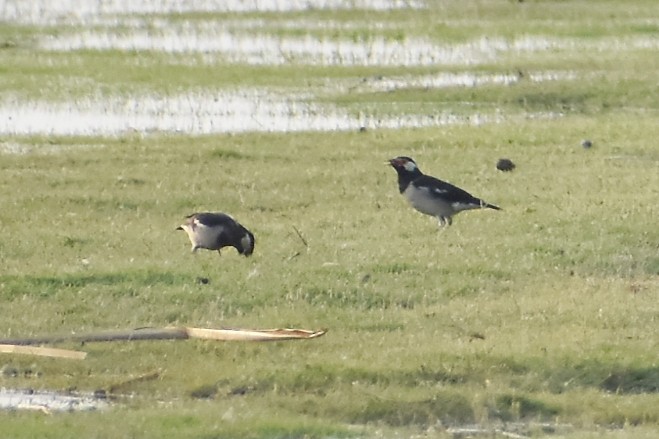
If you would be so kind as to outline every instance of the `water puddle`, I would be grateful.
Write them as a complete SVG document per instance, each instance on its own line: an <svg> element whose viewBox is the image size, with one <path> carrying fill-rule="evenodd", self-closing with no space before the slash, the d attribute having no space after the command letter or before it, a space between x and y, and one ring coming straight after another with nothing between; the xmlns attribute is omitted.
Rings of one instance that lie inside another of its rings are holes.
<svg viewBox="0 0 659 439"><path fill-rule="evenodd" d="M66 26L71 32L62 32L42 41L41 46L46 49L62 51L86 49L105 50L150 50L177 53L214 53L223 55L225 60L255 64L280 64L292 62L314 65L380 65L419 66L443 64L472 64L490 62L503 53L531 52L557 50L603 51L659 48L659 38L648 36L622 38L610 37L589 40L528 35L512 39L482 37L459 44L443 44L422 38L395 39L376 36L365 41L337 38L322 38L309 35L297 37L272 35L262 31L264 22L252 18L221 20L182 20L178 17L170 19L164 18L167 14L204 13L304 12L311 8L309 0L292 0L284 2L277 0L250 1L236 0L201 0L193 2L173 2L169 0L117 0L110 2L78 2L71 0L52 1L48 0L6 0L0 4L0 18L4 21L22 24ZM427 2L410 0L323 0L313 3L313 9L373 10L422 9L428 7ZM291 19L287 22L272 21L275 28L293 28L297 30L328 28L343 29L347 23L319 22L315 20ZM357 27L377 31L388 24L374 22L360 23Z"/></svg>
<svg viewBox="0 0 659 439"><path fill-rule="evenodd" d="M493 62L503 55L547 51L622 51L638 49L659 49L659 38L606 38L587 42L556 38L528 36L511 40L483 37L462 43L439 43L421 38L394 39L378 36L361 41L343 38L326 38L312 35L296 36L278 36L266 33L234 31L223 29L215 23L206 26L202 23L174 22L165 27L148 27L118 31L114 29L90 29L47 37L40 42L41 49L55 51L90 50L154 51L179 54L203 54L208 62L227 62L255 65L282 65L287 64L337 66L422 66L445 65L476 65Z"/></svg>
<svg viewBox="0 0 659 439"><path fill-rule="evenodd" d="M439 126L453 124L473 124L496 123L502 120L501 115L460 115L445 113L422 115L386 115L352 114L342 109L291 98L257 90L243 90L238 92L194 93L172 96L142 96L126 98L111 96L57 103L40 101L13 100L0 103L0 134L15 135L41 134L52 135L114 135L127 132L179 132L194 135L216 133L235 133L252 131L269 132L325 131ZM10 145L2 148L9 152L18 148Z"/></svg>
<svg viewBox="0 0 659 439"><path fill-rule="evenodd" d="M109 404L103 393L97 395L93 394L86 395L80 394L66 394L49 391L21 390L0 388L0 409L5 410L34 410L46 413L56 412L87 411L108 408Z"/></svg>
<svg viewBox="0 0 659 439"><path fill-rule="evenodd" d="M39 43L41 49L55 51L92 50L155 51L176 54L201 54L207 62L229 62L256 65L276 65L289 64L335 66L401 66L474 65L492 62L504 54L549 51L602 51L659 48L659 38L647 37L618 38L614 37L586 40L528 35L512 39L481 37L460 43L440 42L418 37L392 38L376 34L386 27L391 27L393 23L377 22L340 22L309 20L302 18L270 21L248 17L224 20L206 19L186 20L176 16L168 19L165 15L191 12L292 12L309 10L309 1L274 1L255 2L211 0L196 2L144 1L85 2L81 3L70 1L53 2L46 0L30 1L6 0L0 10L2 20L20 23L63 26L65 30L41 39ZM387 0L326 0L313 5L314 9L353 9L384 10L426 7L422 2ZM279 34L281 29L293 29L311 32L318 29L348 30L352 28L370 29L373 36L360 40L349 36L327 37L310 34L296 36ZM272 26L272 32L263 31ZM154 15L144 17L136 14Z"/></svg>
<svg viewBox="0 0 659 439"><path fill-rule="evenodd" d="M457 73L440 73L432 75L426 75L398 77L385 77L365 78L362 83L352 87L353 91L365 92L388 91L410 88L423 88L474 87L489 85L496 85L509 86L524 81L528 81L536 83L550 81L569 81L577 79L577 75L573 72L565 71L555 72L538 72L499 74L477 74L469 72Z"/></svg>
<svg viewBox="0 0 659 439"><path fill-rule="evenodd" d="M222 100L190 100L188 96L170 97L147 97L125 100L113 98L103 101L82 101L66 103L18 102L0 105L0 134L100 135L113 135L126 132L148 132L161 131L200 134L255 131L270 132L320 131L345 130L368 128L402 128L474 122L487 122L489 118L476 116L470 117L446 115L428 116L390 116L384 117L354 116L337 109L326 109L314 104L292 101L260 99L255 101L245 96L234 95L229 97L225 96Z"/></svg>
<svg viewBox="0 0 659 439"><path fill-rule="evenodd" d="M38 43L42 49L53 51L100 50L152 51L176 54L194 54L194 57L177 56L178 62L241 63L256 65L392 66L473 65L494 61L504 52L555 50L566 45L567 41L535 37L523 37L511 40L484 37L461 43L443 43L423 38L389 38L377 35L379 29L392 24L381 22L365 23L348 21L348 26L357 24L373 30L375 36L362 40L340 36L331 38L311 34L299 35L266 33L266 22L273 27L273 32L282 27L311 30L319 28L318 20L306 20L293 15L272 22L249 15L242 21L241 12L304 12L310 8L309 0L280 1L202 0L191 2L174 2L170 0L116 0L109 2L90 2L38 0L6 0L0 4L0 16L3 20L26 24L59 26L58 32L43 36ZM300 94L293 90L246 90L194 91L172 96L145 95L129 96L98 95L61 102L4 98L0 103L0 135L114 135L127 132L179 132L193 135L255 131L274 132L319 131L427 127L454 124L500 123L505 117L494 109L488 113L460 114L438 111L427 114L372 114L371 110L351 110L317 102L319 97L335 94L378 92L410 88L475 87L486 85L511 85L523 80L534 82L577 79L571 72L549 72L489 75L466 72L416 76L367 78L358 83L336 80L324 87L315 87L312 93ZM425 2L410 0L323 0L312 4L314 9L353 9L384 10L427 7ZM227 20L203 19L189 20L175 14L208 11L238 13ZM3 145L0 152L25 153L19 145ZM528 114L533 118L559 118L560 114ZM347 23L329 22L321 25L338 30Z"/></svg>
<svg viewBox="0 0 659 439"><path fill-rule="evenodd" d="M472 65L493 61L503 44L482 39L460 44L437 44L425 39L415 38L396 40L380 37L374 37L365 41L356 41L352 39L326 39L311 35L296 37L254 33L244 33L215 29L204 32L197 27L184 27L174 24L170 27L157 30L147 29L137 29L121 32L110 29L102 30L89 30L54 36L41 40L41 49L56 51L91 50L155 51L170 53L192 53L205 54L205 59L212 61L224 61L254 65L282 65L287 64L337 66L419 66L442 65ZM209 54L214 54L221 58L213 60Z"/></svg>
<svg viewBox="0 0 659 439"><path fill-rule="evenodd" d="M114 135L127 132L177 132L196 135L217 133L321 131L390 128L412 128L464 124L475 125L503 122L506 118L496 111L490 114L455 114L447 112L434 112L430 114L371 114L366 111L352 112L332 105L313 102L318 95L377 92L411 88L474 87L491 84L506 86L522 81L535 82L576 79L576 74L569 72L544 72L526 73L523 77L518 74L502 74L494 75L465 73L441 73L433 75L389 77L368 77L357 82L349 80L332 82L323 87L313 88L314 95L261 89L217 90L200 90L172 96L147 95L126 97L116 96L95 96L64 102L15 99L6 99L0 103L0 134L13 135ZM9 153L22 153L20 145L4 144L0 150ZM561 115L553 113L527 114L528 118L555 118Z"/></svg>

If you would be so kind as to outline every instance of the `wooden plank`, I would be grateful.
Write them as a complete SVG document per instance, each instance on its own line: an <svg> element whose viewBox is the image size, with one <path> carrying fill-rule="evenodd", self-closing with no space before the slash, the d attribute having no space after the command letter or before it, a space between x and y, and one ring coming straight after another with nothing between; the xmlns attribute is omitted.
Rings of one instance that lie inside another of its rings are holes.
<svg viewBox="0 0 659 439"><path fill-rule="evenodd" d="M326 330L313 331L298 329L274 329L256 330L234 329L216 329L196 328L188 327L186 329L189 337L193 338L223 341L270 341L300 339L309 339L321 336L325 334Z"/></svg>
<svg viewBox="0 0 659 439"><path fill-rule="evenodd" d="M79 359L81 360L86 358L87 354L86 352L54 348L30 346L24 346L5 344L0 344L0 353L18 354L50 357L72 359Z"/></svg>

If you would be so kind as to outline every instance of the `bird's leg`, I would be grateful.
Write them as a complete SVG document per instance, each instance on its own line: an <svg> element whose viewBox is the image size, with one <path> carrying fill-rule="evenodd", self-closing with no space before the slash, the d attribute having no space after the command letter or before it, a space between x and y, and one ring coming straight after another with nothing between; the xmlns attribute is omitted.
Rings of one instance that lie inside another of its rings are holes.
<svg viewBox="0 0 659 439"><path fill-rule="evenodd" d="M219 256L221 256L221 252L219 248L217 251Z"/></svg>
<svg viewBox="0 0 659 439"><path fill-rule="evenodd" d="M444 229L449 227L452 223L452 221L451 217L438 216L439 225L440 229Z"/></svg>

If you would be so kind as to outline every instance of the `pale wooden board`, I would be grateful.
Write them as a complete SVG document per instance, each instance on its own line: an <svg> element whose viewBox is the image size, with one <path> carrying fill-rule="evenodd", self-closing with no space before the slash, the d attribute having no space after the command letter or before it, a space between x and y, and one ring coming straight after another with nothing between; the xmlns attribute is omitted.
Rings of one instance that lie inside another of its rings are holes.
<svg viewBox="0 0 659 439"><path fill-rule="evenodd" d="M19 354L41 356L71 359L86 359L87 353L85 352L46 347L26 346L0 344L0 353Z"/></svg>
<svg viewBox="0 0 659 439"><path fill-rule="evenodd" d="M269 341L299 339L309 339L318 337L323 335L327 332L323 330L317 331L313 331L297 329L268 329L262 330L224 329L216 329L194 328L188 327L186 329L189 337L193 338L206 339L225 341Z"/></svg>

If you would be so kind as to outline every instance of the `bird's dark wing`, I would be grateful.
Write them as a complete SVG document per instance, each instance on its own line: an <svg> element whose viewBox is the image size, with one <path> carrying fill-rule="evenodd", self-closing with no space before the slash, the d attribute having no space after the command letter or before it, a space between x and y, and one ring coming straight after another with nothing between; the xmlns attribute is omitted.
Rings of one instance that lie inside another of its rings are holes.
<svg viewBox="0 0 659 439"><path fill-rule="evenodd" d="M227 246L235 247L241 254L248 256L252 254L254 247L254 235L247 229L228 215L223 213L213 213L206 212L193 214L195 221L208 227L219 229L216 245L221 248Z"/></svg>
<svg viewBox="0 0 659 439"><path fill-rule="evenodd" d="M215 213L206 212L202 213L197 213L192 215L199 223L209 227L216 227L220 226L227 227L231 227L235 225L235 220L228 215L221 213Z"/></svg>
<svg viewBox="0 0 659 439"><path fill-rule="evenodd" d="M440 199L449 203L470 204L481 205L481 200L473 196L464 190L449 183L427 175L423 175L412 182L413 186L422 189L427 189L429 194L435 198Z"/></svg>

